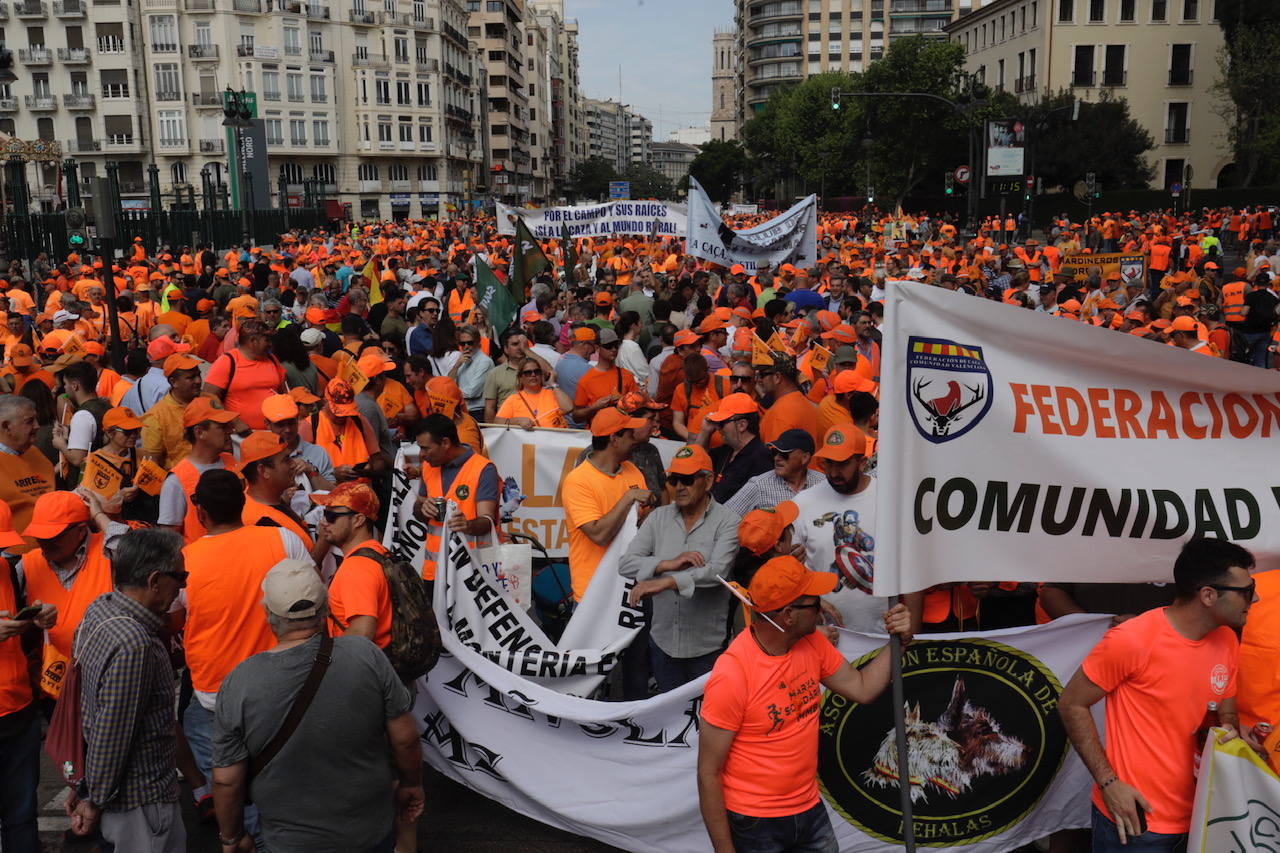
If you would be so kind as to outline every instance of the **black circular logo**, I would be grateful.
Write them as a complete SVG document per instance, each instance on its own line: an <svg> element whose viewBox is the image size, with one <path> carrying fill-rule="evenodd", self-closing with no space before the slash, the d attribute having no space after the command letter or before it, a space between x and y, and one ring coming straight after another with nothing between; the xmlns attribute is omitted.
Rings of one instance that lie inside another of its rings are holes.
<svg viewBox="0 0 1280 853"><path fill-rule="evenodd" d="M1067 739L1056 709L1062 687L1053 672L1034 656L989 639L917 640L904 652L903 667L915 838L918 846L959 846L994 836L1023 820L1047 790L1066 755ZM829 804L862 832L885 841L901 842L903 835L891 691L887 690L873 703L863 706L828 691L822 706L819 741L819 782ZM869 654L855 663L861 666L873 657Z"/></svg>

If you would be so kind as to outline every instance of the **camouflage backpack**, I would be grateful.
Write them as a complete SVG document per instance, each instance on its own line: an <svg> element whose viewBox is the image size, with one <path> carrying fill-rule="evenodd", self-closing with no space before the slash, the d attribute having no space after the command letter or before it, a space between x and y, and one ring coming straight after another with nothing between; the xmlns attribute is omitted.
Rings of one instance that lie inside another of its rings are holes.
<svg viewBox="0 0 1280 853"><path fill-rule="evenodd" d="M391 640L384 650L393 668L401 679L407 682L423 676L430 671L437 661L442 647L442 641L428 586L417 571L407 562L366 547L355 550L351 556L363 556L376 562L383 568L390 594L392 614Z"/></svg>

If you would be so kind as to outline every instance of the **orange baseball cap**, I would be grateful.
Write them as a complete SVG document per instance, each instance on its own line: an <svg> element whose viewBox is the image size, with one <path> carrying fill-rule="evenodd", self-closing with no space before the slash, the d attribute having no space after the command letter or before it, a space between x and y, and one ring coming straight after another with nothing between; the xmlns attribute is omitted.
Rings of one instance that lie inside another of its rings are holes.
<svg viewBox="0 0 1280 853"><path fill-rule="evenodd" d="M832 382L834 392L838 394L854 392L862 392L875 394L878 387L876 383L864 377L854 370L850 369L839 372L834 378Z"/></svg>
<svg viewBox="0 0 1280 853"><path fill-rule="evenodd" d="M1189 316L1184 315L1175 317L1169 327L1169 331L1186 332L1197 332L1198 326L1194 318Z"/></svg>
<svg viewBox="0 0 1280 853"><path fill-rule="evenodd" d="M618 408L611 406L600 410L591 421L591 432L593 436L610 436L627 429L631 429L648 426L647 419L633 417L624 413Z"/></svg>
<svg viewBox="0 0 1280 853"><path fill-rule="evenodd" d="M684 446L677 450L667 470L667 474L697 474L703 472L710 472L714 470L713 464L707 451L699 445L693 444Z"/></svg>
<svg viewBox="0 0 1280 853"><path fill-rule="evenodd" d="M34 355L30 346L23 344L17 344L10 348L9 355L9 361L15 367L26 367L31 366L34 362Z"/></svg>
<svg viewBox="0 0 1280 853"><path fill-rule="evenodd" d="M12 514L10 507L6 502L0 500L0 548L14 548L28 545L19 534L13 529Z"/></svg>
<svg viewBox="0 0 1280 853"><path fill-rule="evenodd" d="M290 389L289 395L297 404L308 405L315 404L321 402L321 398L313 394L304 387L299 386Z"/></svg>
<svg viewBox="0 0 1280 853"><path fill-rule="evenodd" d="M41 352L55 352L60 351L65 344L74 334L68 330L54 330L45 335L41 339L39 347Z"/></svg>
<svg viewBox="0 0 1280 853"><path fill-rule="evenodd" d="M842 322L838 313L827 310L819 310L816 314L820 329L825 332L829 331Z"/></svg>
<svg viewBox="0 0 1280 853"><path fill-rule="evenodd" d="M733 264L730 269L730 274L732 275L745 274L746 271L744 265L740 264Z"/></svg>
<svg viewBox="0 0 1280 853"><path fill-rule="evenodd" d="M756 612L768 612L779 610L805 595L820 596L834 591L839 578L832 572L820 572L810 571L796 558L789 556L780 556L771 559L762 565L753 576L749 589L749 594Z"/></svg>
<svg viewBox="0 0 1280 853"><path fill-rule="evenodd" d="M100 357L104 356L106 352L105 347L100 342L94 341L86 341L83 345L86 355L92 355Z"/></svg>
<svg viewBox="0 0 1280 853"><path fill-rule="evenodd" d="M530 323L531 322L537 322L543 319L542 314L535 310L530 310L523 313L521 317L522 322Z"/></svg>
<svg viewBox="0 0 1280 853"><path fill-rule="evenodd" d="M726 329L728 324L723 320L713 315L705 318L699 326L697 332L704 335L712 332Z"/></svg>
<svg viewBox="0 0 1280 853"><path fill-rule="evenodd" d="M241 442L239 469L242 473L251 464L267 459L287 449L287 445L276 435L266 430L255 430Z"/></svg>
<svg viewBox="0 0 1280 853"><path fill-rule="evenodd" d="M595 294L594 299L594 303L600 306L613 304L613 296L606 291L602 291Z"/></svg>
<svg viewBox="0 0 1280 853"><path fill-rule="evenodd" d="M798 507L793 501L785 500L773 507L759 508L748 512L739 525L739 544L758 556L763 554L776 544L785 528L794 522L798 515Z"/></svg>
<svg viewBox="0 0 1280 853"><path fill-rule="evenodd" d="M844 344L851 344L857 340L857 333L849 324L841 323L831 328L824 336Z"/></svg>
<svg viewBox="0 0 1280 853"><path fill-rule="evenodd" d="M90 517L88 506L80 496L71 491L53 491L41 495L35 503L31 519L26 528L22 533L24 537L38 539L51 539L58 536L72 524L88 522Z"/></svg>
<svg viewBox="0 0 1280 853"><path fill-rule="evenodd" d="M213 310L217 304L213 299L203 298L197 301L196 306L196 310L200 313L204 313Z"/></svg>
<svg viewBox="0 0 1280 853"><path fill-rule="evenodd" d="M198 368L202 361L198 358L188 354L174 354L168 356L163 363L163 372L166 377L177 371Z"/></svg>
<svg viewBox="0 0 1280 853"><path fill-rule="evenodd" d="M309 498L318 505L325 507L341 507L350 509L372 521L378 517L380 503L377 496L366 480L354 480L341 483L328 493L312 493Z"/></svg>
<svg viewBox="0 0 1280 853"><path fill-rule="evenodd" d="M357 369L365 376L371 379L379 374L393 369L395 365L381 352L366 350L357 361Z"/></svg>
<svg viewBox="0 0 1280 853"><path fill-rule="evenodd" d="M838 462L843 462L856 455L864 455L866 450L866 438L864 433L856 427L848 424L832 426L826 433L822 446L814 456L818 459L828 459Z"/></svg>
<svg viewBox="0 0 1280 853"><path fill-rule="evenodd" d="M177 342L169 335L163 335L150 342L147 349L148 358L152 361L162 361L171 355L190 352L191 348L189 344Z"/></svg>
<svg viewBox="0 0 1280 853"><path fill-rule="evenodd" d="M143 423L135 414L131 408L121 406L111 408L103 415L102 422L103 429L139 430L143 427Z"/></svg>
<svg viewBox="0 0 1280 853"><path fill-rule="evenodd" d="M297 402L291 394L277 394L265 398L261 405L262 414L267 421L274 422L284 421L298 417L299 413Z"/></svg>
<svg viewBox="0 0 1280 853"><path fill-rule="evenodd" d="M594 343L597 339L597 332L595 328L591 326L582 326L574 329L572 337L575 342L590 342Z"/></svg>
<svg viewBox="0 0 1280 853"><path fill-rule="evenodd" d="M183 415L183 427L190 427L209 421L220 423L229 423L235 420L237 416L235 412L214 407L209 397L198 396L187 405Z"/></svg>
<svg viewBox="0 0 1280 853"><path fill-rule="evenodd" d="M756 400L748 394L741 392L736 392L728 395L721 400L719 406L716 410L705 415L705 419L714 423L724 422L736 416L760 413L760 407Z"/></svg>
<svg viewBox="0 0 1280 853"><path fill-rule="evenodd" d="M700 337L694 332L687 329L683 329L676 332L673 339L674 347L696 345L700 343Z"/></svg>
<svg viewBox="0 0 1280 853"><path fill-rule="evenodd" d="M625 413L634 415L642 410L660 411L668 408L668 404L658 402L642 391L632 391L623 395L616 406Z"/></svg>
<svg viewBox="0 0 1280 853"><path fill-rule="evenodd" d="M351 385L344 380L335 377L326 385L325 394L325 401L334 416L353 416L358 414L358 407L354 401L355 395Z"/></svg>

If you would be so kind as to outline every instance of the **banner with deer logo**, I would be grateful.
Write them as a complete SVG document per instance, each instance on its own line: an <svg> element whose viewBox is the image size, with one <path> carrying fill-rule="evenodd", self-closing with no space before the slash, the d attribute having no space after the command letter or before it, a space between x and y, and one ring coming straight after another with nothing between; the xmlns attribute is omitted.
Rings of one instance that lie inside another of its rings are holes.
<svg viewBox="0 0 1280 853"><path fill-rule="evenodd" d="M1280 431L1280 373L1250 367L1114 331L924 285L899 283L886 290L878 461L879 501L874 595L887 596L960 581L1168 582L1180 544L1195 535L1232 539L1254 552L1261 569L1280 566L1280 474L1258 461L1270 458Z"/></svg>

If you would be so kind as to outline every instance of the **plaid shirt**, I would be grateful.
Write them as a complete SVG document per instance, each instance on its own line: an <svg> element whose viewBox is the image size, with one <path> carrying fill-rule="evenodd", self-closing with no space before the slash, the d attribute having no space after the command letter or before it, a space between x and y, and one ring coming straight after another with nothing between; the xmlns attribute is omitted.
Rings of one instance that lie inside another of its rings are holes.
<svg viewBox="0 0 1280 853"><path fill-rule="evenodd" d="M169 658L157 634L164 619L116 590L99 596L88 608L76 633L75 646L81 671L82 722L86 744L86 780L91 801L108 811L123 811L158 802L176 802L178 794L175 766L175 677Z"/></svg>
<svg viewBox="0 0 1280 853"><path fill-rule="evenodd" d="M758 508L772 508L783 501L792 500L797 493L784 479L776 474L772 469L749 479L737 493L727 499L724 505L727 509L741 517ZM825 475L821 472L806 468L805 489L825 481Z"/></svg>

